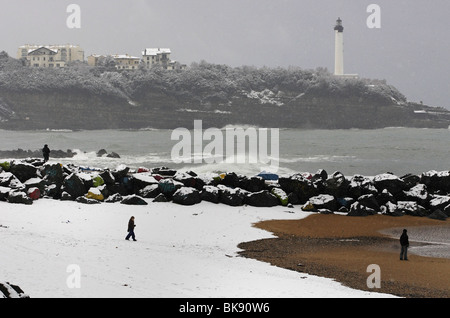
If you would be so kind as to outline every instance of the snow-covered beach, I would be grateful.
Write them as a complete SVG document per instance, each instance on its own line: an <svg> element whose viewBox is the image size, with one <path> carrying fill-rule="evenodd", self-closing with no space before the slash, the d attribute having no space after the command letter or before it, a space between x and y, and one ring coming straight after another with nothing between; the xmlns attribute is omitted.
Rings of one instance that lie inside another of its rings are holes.
<svg viewBox="0 0 450 318"><path fill-rule="evenodd" d="M298 219L310 215L297 208L290 209L285 207L260 208L247 206L233 207L206 202L193 206L181 206L170 203L155 203L148 199L148 206L127 206L119 203L94 205L86 205L75 202L40 199L31 206L10 204L0 201L1 279L18 285L32 298L59 298L108 297L129 298L286 298L319 297L392 297L391 295L350 289L333 280L287 270L266 263L238 256L238 243L264 238L273 237L271 233L252 227L252 223L273 219ZM136 234L137 242L125 241L127 223L132 214L136 219ZM79 286L71 284L79 272Z"/></svg>

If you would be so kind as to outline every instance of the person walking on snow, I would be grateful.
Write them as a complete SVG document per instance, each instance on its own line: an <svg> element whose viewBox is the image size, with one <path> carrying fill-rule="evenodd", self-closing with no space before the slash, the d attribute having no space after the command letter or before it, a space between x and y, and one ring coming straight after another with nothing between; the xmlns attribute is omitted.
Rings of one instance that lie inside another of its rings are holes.
<svg viewBox="0 0 450 318"><path fill-rule="evenodd" d="M43 152L44 162L47 162L49 160L50 150L47 144L46 144L42 150Z"/></svg>
<svg viewBox="0 0 450 318"><path fill-rule="evenodd" d="M401 250L400 256L400 260L408 260L407 255L407 250L409 246L409 240L406 229L404 229L402 234L400 238Z"/></svg>
<svg viewBox="0 0 450 318"><path fill-rule="evenodd" d="M138 241L135 238L135 236L134 229L136 225L134 223L134 216L132 216L129 221L128 224L128 234L125 239L125 240L129 240L130 237L132 237L133 241Z"/></svg>

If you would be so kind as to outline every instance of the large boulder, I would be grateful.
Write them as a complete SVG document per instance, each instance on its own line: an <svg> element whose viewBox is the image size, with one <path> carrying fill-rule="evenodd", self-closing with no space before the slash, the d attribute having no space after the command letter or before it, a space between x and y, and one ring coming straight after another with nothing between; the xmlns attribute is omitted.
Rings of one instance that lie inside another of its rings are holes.
<svg viewBox="0 0 450 318"><path fill-rule="evenodd" d="M79 203L88 204L100 204L100 201L92 198L89 198L85 196L81 196L75 199L75 201Z"/></svg>
<svg viewBox="0 0 450 318"><path fill-rule="evenodd" d="M423 184L417 184L411 188L407 191L404 191L404 195L406 200L409 201L414 201L423 206L427 204L431 197L429 193L428 194L427 186Z"/></svg>
<svg viewBox="0 0 450 318"><path fill-rule="evenodd" d="M10 172L1 172L0 175L0 186L9 187L9 188L22 190L26 188L25 187L19 179L14 175Z"/></svg>
<svg viewBox="0 0 450 318"><path fill-rule="evenodd" d="M47 185L45 180L35 177L37 178L31 178L24 182L24 185L26 189L27 190L31 188L38 188L42 194L44 192Z"/></svg>
<svg viewBox="0 0 450 318"><path fill-rule="evenodd" d="M304 206L304 210L308 210L307 206L308 207L312 210L317 210L324 209L332 211L336 211L338 206L335 197L331 195L327 194L321 194L317 196L315 196L310 198L308 202L312 205L312 207L307 205Z"/></svg>
<svg viewBox="0 0 450 318"><path fill-rule="evenodd" d="M318 194L317 188L312 181L308 179L301 174L296 174L289 176L283 176L279 177L278 182L282 190L289 194L294 193L298 202L302 204L306 202L309 198Z"/></svg>
<svg viewBox="0 0 450 318"><path fill-rule="evenodd" d="M137 194L142 197L145 198L154 198L161 193L160 189L158 184L151 184L149 185L148 185L142 189L139 190Z"/></svg>
<svg viewBox="0 0 450 318"><path fill-rule="evenodd" d="M288 203L294 205L300 204L301 203L299 198L298 197L296 193L291 192L291 193L288 194Z"/></svg>
<svg viewBox="0 0 450 318"><path fill-rule="evenodd" d="M117 158L115 159L121 158L120 155L115 152L112 152L106 155L108 156L105 157L112 158Z"/></svg>
<svg viewBox="0 0 450 318"><path fill-rule="evenodd" d="M180 182L172 179L161 179L158 184L161 192L167 198L172 198L173 195L176 191L184 185Z"/></svg>
<svg viewBox="0 0 450 318"><path fill-rule="evenodd" d="M239 187L246 190L250 192L257 192L261 191L265 189L265 181L262 177L258 176L252 176L254 177L246 178L242 178L239 183L241 183Z"/></svg>
<svg viewBox="0 0 450 318"><path fill-rule="evenodd" d="M99 175L103 180L106 185L111 185L115 183L115 179L112 173L108 170L104 170L104 171L99 174Z"/></svg>
<svg viewBox="0 0 450 318"><path fill-rule="evenodd" d="M350 206L350 209L347 215L348 216L365 216L377 214L377 213L375 210L368 207L364 205L357 201Z"/></svg>
<svg viewBox="0 0 450 318"><path fill-rule="evenodd" d="M328 173L323 169L319 169L312 177L311 179L313 182L320 181L324 182L325 181L328 179Z"/></svg>
<svg viewBox="0 0 450 318"><path fill-rule="evenodd" d="M63 182L64 178L64 171L62 165L58 163L45 163L39 170L41 175L48 183L55 184L59 186L61 186Z"/></svg>
<svg viewBox="0 0 450 318"><path fill-rule="evenodd" d="M218 187L220 195L220 202L227 205L232 206L240 206L244 204L244 200L248 192L247 191L240 188L232 188L222 185L220 185L216 186Z"/></svg>
<svg viewBox="0 0 450 318"><path fill-rule="evenodd" d="M127 176L130 169L130 168L124 165L119 165L117 168L112 171L111 172L115 179L115 180L120 182L123 178Z"/></svg>
<svg viewBox="0 0 450 318"><path fill-rule="evenodd" d="M385 205L389 202L396 204L397 202L397 200L388 190L384 189L376 197L376 199L378 203L380 206Z"/></svg>
<svg viewBox="0 0 450 318"><path fill-rule="evenodd" d="M63 184L62 190L68 193L72 198L76 198L85 195L87 191L86 192L86 187L83 181L77 174L73 173L72 174L68 176L64 179Z"/></svg>
<svg viewBox="0 0 450 318"><path fill-rule="evenodd" d="M50 198L56 199L60 199L61 197L61 187L60 187L55 184L46 185L43 193L44 196L52 197Z"/></svg>
<svg viewBox="0 0 450 318"><path fill-rule="evenodd" d="M126 196L130 194L128 189L127 186L122 183L116 182L117 183L110 184L106 184L106 188L108 191L109 195L115 194L119 194L123 196Z"/></svg>
<svg viewBox="0 0 450 318"><path fill-rule="evenodd" d="M370 178L360 175L354 175L351 179L349 184L348 191L348 195L353 198L356 199L361 196L363 195L370 194L376 194L379 192L378 191L375 187L373 182Z"/></svg>
<svg viewBox="0 0 450 318"><path fill-rule="evenodd" d="M174 193L172 198L173 202L178 204L185 205L193 205L197 204L201 202L201 198L200 193L197 189L190 187L182 187L179 189Z"/></svg>
<svg viewBox="0 0 450 318"><path fill-rule="evenodd" d="M200 191L203 187L206 184L202 178L197 177L197 175L193 172L177 172L173 177L173 179L177 181L182 183L185 187L191 187L196 189Z"/></svg>
<svg viewBox="0 0 450 318"><path fill-rule="evenodd" d="M16 176L21 182L25 182L27 180L32 178L37 177L37 168L34 166L30 164L22 162L14 162L14 160L11 166L10 171L10 172Z"/></svg>
<svg viewBox="0 0 450 318"><path fill-rule="evenodd" d="M60 200L63 201L71 201L77 198L73 198L68 192L65 191L62 191L61 195L60 196Z"/></svg>
<svg viewBox="0 0 450 318"><path fill-rule="evenodd" d="M114 193L116 194L111 195L103 201L106 203L114 203L119 202L123 200L123 197L118 193Z"/></svg>
<svg viewBox="0 0 450 318"><path fill-rule="evenodd" d="M166 196L162 193L161 193L155 197L152 202L160 202L162 203L167 202L169 201Z"/></svg>
<svg viewBox="0 0 450 318"><path fill-rule="evenodd" d="M446 206L450 205L450 196L444 195L446 196L438 195L434 195L430 201L429 202L429 206L431 211L438 210L436 209L444 210Z"/></svg>
<svg viewBox="0 0 450 318"><path fill-rule="evenodd" d="M323 183L326 193L331 195L337 198L344 197L348 196L348 188L350 183L345 177L342 173L337 171L327 178L327 180Z"/></svg>
<svg viewBox="0 0 450 318"><path fill-rule="evenodd" d="M136 173L132 175L133 179L134 179L133 183L134 187L134 193L138 194L139 191L150 185L156 185L158 184L158 180L157 180L148 172L145 172L141 173Z"/></svg>
<svg viewBox="0 0 450 318"><path fill-rule="evenodd" d="M276 206L280 203L279 202L278 198L272 194L267 190L262 190L258 192L248 193L246 197L244 202L249 205L251 206L260 207L271 207Z"/></svg>
<svg viewBox="0 0 450 318"><path fill-rule="evenodd" d="M225 186L233 188L238 187L239 187L240 178L236 173L232 172L228 173L226 173L221 182L221 184L225 185Z"/></svg>
<svg viewBox="0 0 450 318"><path fill-rule="evenodd" d="M411 174L407 174L403 176L400 179L404 181L406 188L406 189L410 189L420 183L421 177L417 175Z"/></svg>
<svg viewBox="0 0 450 318"><path fill-rule="evenodd" d="M450 171L438 171L433 170L426 172L422 173L420 182L427 186L428 190L433 193L442 194L450 192Z"/></svg>
<svg viewBox="0 0 450 318"><path fill-rule="evenodd" d="M282 206L286 206L289 204L289 200L288 196L285 191L280 188L275 187L271 189L271 194L278 198L279 202Z"/></svg>
<svg viewBox="0 0 450 318"><path fill-rule="evenodd" d="M389 173L383 173L385 174L380 174L375 176L373 180L375 186L379 192L383 191L385 189L395 197L399 194L402 194L405 189L406 191L406 186L404 181L397 176L393 174Z"/></svg>
<svg viewBox="0 0 450 318"><path fill-rule="evenodd" d="M424 207L420 206L417 202L413 201L398 201L397 204L397 210L402 213L407 215L416 216L426 216L427 212Z"/></svg>
<svg viewBox="0 0 450 318"><path fill-rule="evenodd" d="M92 187L94 186L94 184L93 177L97 176L90 173L84 172L78 172L77 175L80 178L84 184L86 191Z"/></svg>
<svg viewBox="0 0 450 318"><path fill-rule="evenodd" d="M20 191L11 191L9 194L8 198L8 202L10 203L19 204L31 205L33 202L33 200L32 199L28 197L27 193Z"/></svg>
<svg viewBox="0 0 450 318"><path fill-rule="evenodd" d="M200 194L201 199L204 201L206 201L214 203L219 203L220 199L219 189L217 187L210 185L205 185L202 190Z"/></svg>
<svg viewBox="0 0 450 318"><path fill-rule="evenodd" d="M380 210L380 206L376 199L375 195L373 194L367 194L359 197L357 200L360 203L364 206L369 208L375 211L379 211Z"/></svg>
<svg viewBox="0 0 450 318"><path fill-rule="evenodd" d="M130 205L148 205L148 204L142 197L135 195L130 195L125 197L124 197L121 202L121 204Z"/></svg>
<svg viewBox="0 0 450 318"><path fill-rule="evenodd" d="M88 193L84 196L89 199L94 199L98 201L104 201L104 196L100 190L100 189L95 187L91 187L88 191Z"/></svg>
<svg viewBox="0 0 450 318"><path fill-rule="evenodd" d="M390 201L389 201L384 204L385 205L380 206L381 213L386 215L393 216L403 216L403 212L402 211L398 209L397 204Z"/></svg>

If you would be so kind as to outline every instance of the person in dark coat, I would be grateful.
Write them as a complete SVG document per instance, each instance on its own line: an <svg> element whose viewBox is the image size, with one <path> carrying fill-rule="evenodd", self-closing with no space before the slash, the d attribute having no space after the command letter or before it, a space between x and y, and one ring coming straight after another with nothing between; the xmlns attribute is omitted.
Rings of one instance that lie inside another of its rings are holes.
<svg viewBox="0 0 450 318"><path fill-rule="evenodd" d="M135 236L134 229L136 225L134 223L134 216L132 216L129 221L128 224L128 234L125 239L128 240L129 240L130 237L132 237L133 241L138 241L135 238Z"/></svg>
<svg viewBox="0 0 450 318"><path fill-rule="evenodd" d="M404 229L402 234L400 238L401 250L400 256L400 260L408 260L407 255L407 250L409 246L409 240L406 229Z"/></svg>
<svg viewBox="0 0 450 318"><path fill-rule="evenodd" d="M44 162L47 162L49 159L50 154L50 150L47 144L46 144L42 150L43 152Z"/></svg>

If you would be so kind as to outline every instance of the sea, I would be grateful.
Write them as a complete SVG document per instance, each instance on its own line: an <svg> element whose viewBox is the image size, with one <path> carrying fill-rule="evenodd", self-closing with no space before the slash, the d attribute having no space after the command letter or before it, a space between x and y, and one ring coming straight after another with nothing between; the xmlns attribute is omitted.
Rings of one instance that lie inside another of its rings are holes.
<svg viewBox="0 0 450 318"><path fill-rule="evenodd" d="M360 175L371 176L388 172L401 176L409 173L418 174L432 170L441 171L450 170L450 130L444 129L390 128L371 130L314 130L280 129L276 141L273 133L269 133L267 139L266 152L270 161L252 157L253 151L249 149L251 141L235 139L235 151L226 151L226 131L236 128L227 127L220 130L223 134L223 146L211 151L211 139L207 139L202 131L187 131L188 136L183 139L174 134L174 130L145 129L141 130L83 130L79 131L61 130L14 131L0 130L0 150L39 150L47 143L51 149L65 151L69 149L78 153L74 158L57 160L63 163L71 163L86 167L113 169L122 164L136 169L142 167L149 169L162 166L181 171L190 170L199 173L222 172L233 172L249 176L255 175L263 171L273 172L282 175L307 172L314 173L321 169L325 170L328 174L338 171L347 176ZM98 157L97 152L104 148L108 153L116 152L121 158ZM192 147L179 150L182 143ZM243 151L239 152L239 142L244 143ZM266 143L259 139L259 148ZM275 141L275 147L270 143Z"/></svg>

